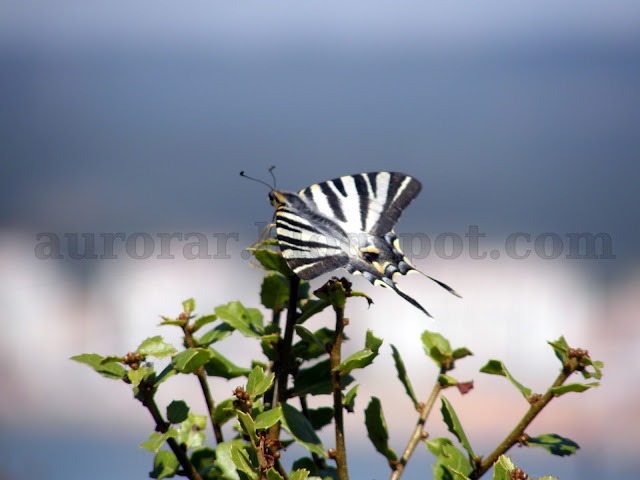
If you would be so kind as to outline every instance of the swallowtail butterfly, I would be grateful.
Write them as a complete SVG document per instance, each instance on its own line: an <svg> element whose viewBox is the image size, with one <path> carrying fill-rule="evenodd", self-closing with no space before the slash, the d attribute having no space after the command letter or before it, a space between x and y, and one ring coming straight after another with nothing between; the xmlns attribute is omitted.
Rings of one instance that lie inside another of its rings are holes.
<svg viewBox="0 0 640 480"><path fill-rule="evenodd" d="M396 293L429 316L428 312L414 299L399 288L393 279L398 275L404 275L411 272L419 272L401 250L397 235L393 229L405 209L421 191L421 182L405 174L394 172L374 172L342 177L312 185L296 193L286 192L273 189L269 192L269 200L276 209L275 224L278 241L284 258L289 266L300 278L308 280L341 267L345 268L349 273L362 275L373 284L393 289ZM445 284L425 274L429 278L454 295L459 296L454 290Z"/></svg>

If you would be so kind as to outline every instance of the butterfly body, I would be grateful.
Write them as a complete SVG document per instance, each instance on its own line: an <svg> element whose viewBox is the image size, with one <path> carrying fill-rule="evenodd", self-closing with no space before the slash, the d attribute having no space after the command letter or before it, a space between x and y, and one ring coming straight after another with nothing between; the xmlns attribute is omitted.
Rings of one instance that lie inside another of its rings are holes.
<svg viewBox="0 0 640 480"><path fill-rule="evenodd" d="M405 174L393 172L372 172L338 178L310 186L296 193L273 190L269 193L270 202L276 207L276 232L282 253L289 266L300 278L308 280L341 267L353 274L361 274L373 284L390 288L425 313L430 315L420 304L400 289L393 280L395 276L417 271L402 252L397 237L393 229L403 211L420 192L421 184L415 179ZM443 283L432 279L452 293L457 294Z"/></svg>

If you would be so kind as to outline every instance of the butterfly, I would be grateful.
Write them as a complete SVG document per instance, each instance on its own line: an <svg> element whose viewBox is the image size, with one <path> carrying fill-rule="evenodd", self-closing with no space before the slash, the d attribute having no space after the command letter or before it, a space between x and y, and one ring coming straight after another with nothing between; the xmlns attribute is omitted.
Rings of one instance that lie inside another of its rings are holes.
<svg viewBox="0 0 640 480"><path fill-rule="evenodd" d="M309 280L342 267L352 274L360 274L373 284L389 288L427 315L432 316L417 301L400 289L394 280L396 276L418 271L402 251L394 228L402 213L419 193L422 187L419 181L408 175L396 172L370 172L342 177L309 186L296 193L281 191L272 188L269 193L269 200L276 209L275 225L278 242L286 263L301 279ZM459 296L453 289L442 282L422 273L454 295Z"/></svg>

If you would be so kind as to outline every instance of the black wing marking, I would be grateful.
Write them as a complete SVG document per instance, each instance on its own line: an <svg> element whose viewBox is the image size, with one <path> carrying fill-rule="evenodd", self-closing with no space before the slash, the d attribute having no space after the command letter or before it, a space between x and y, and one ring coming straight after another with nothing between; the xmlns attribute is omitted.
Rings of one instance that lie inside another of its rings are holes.
<svg viewBox="0 0 640 480"><path fill-rule="evenodd" d="M330 220L318 217L313 212L295 209L295 202L291 202L288 206L284 204L278 207L276 214L276 232L282 253L290 268L301 278L307 280L314 278L322 274L344 266L349 262L349 256L343 252L340 242L340 235L339 226L331 224Z"/></svg>
<svg viewBox="0 0 640 480"><path fill-rule="evenodd" d="M376 201L382 205L382 212L375 224L371 226L369 231L372 235L381 236L392 231L399 219L401 215L411 202L415 199L422 189L420 182L411 177L401 173L390 173L385 189L385 183L381 184L380 195L376 195ZM367 174L369 178L379 176L379 174L371 173Z"/></svg>
<svg viewBox="0 0 640 480"><path fill-rule="evenodd" d="M396 172L371 172L337 178L308 187L300 191L299 195L307 201L322 215L339 220L347 233L355 234L361 232L365 232L375 236L381 236L391 231L406 208L419 193L422 187L419 181L405 174Z"/></svg>

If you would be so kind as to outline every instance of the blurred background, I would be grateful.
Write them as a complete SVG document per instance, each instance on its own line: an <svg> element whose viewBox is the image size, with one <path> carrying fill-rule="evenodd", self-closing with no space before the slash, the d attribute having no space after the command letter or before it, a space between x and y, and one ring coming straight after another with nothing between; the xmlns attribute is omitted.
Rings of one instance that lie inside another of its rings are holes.
<svg viewBox="0 0 640 480"><path fill-rule="evenodd" d="M392 169L418 178L424 187L396 228L415 239L405 251L413 252L417 266L456 288L463 301L449 295L423 277L412 277L399 282L436 317L432 321L391 292L355 278L355 288L369 293L376 303L369 309L355 300L348 305L350 342L345 354L361 348L367 327L385 340L381 355L367 372L355 372L361 386L355 413L347 418L352 478L388 478L386 461L372 449L363 426L363 410L372 395L381 397L395 451L402 451L416 419L390 362L390 343L402 352L416 390L425 399L437 373L422 352L419 335L425 328L442 332L454 346L468 346L475 353L453 373L460 380L475 380L475 389L464 397L447 391L477 453L487 455L528 408L518 392L503 378L488 376L477 371L489 358L500 358L520 382L541 393L554 379L559 365L546 341L562 336L606 364L601 387L555 400L531 426L530 435L554 432L573 439L582 446L576 455L563 459L535 449L512 449L515 462L534 478L548 473L564 480L632 478L639 468L640 390L635 379L640 358L640 237L638 179L640 178L640 4L631 0L520 3L332 2L6 1L0 6L0 479L145 479L154 456L138 447L153 429L151 420L124 384L114 383L67 359L76 353L124 354L155 334L178 341L172 330L158 330L159 315L177 316L181 300L195 296L200 314L234 299L258 307L261 272L251 267L241 253L271 220L266 187L238 177L240 169L269 182L268 166L276 165L278 188L295 191L314 183L347 174ZM208 239L211 258L190 259L186 239L161 248L159 233L201 233ZM606 234L613 251L596 244L595 259L570 254L569 233ZM204 405L193 382L172 378L160 394L161 401L184 397L199 412ZM124 242L115 241L114 254L105 253L103 237L123 233L126 239L143 233L153 241L147 257L141 234L138 255L125 252ZM429 479L433 455L419 447L403 478ZM236 335L220 350L242 366L257 348ZM486 236L479 238L482 260L473 257L466 234L474 224ZM521 260L506 254L505 241L513 233L530 234L519 239L517 252L531 251ZM42 240L60 238L60 258L43 258ZM460 253L451 242L437 255L437 237L457 235L464 242ZM218 402L241 381L212 382ZM447 432L435 410L427 426L433 437ZM83 233L94 236L94 257L84 252ZM317 318L311 328L331 322L331 316ZM331 431L324 432L324 446L334 446Z"/></svg>

